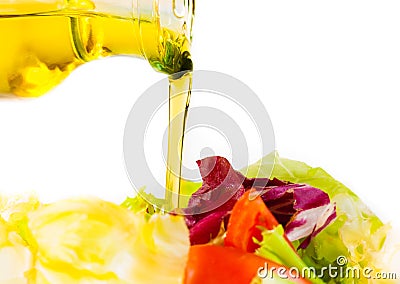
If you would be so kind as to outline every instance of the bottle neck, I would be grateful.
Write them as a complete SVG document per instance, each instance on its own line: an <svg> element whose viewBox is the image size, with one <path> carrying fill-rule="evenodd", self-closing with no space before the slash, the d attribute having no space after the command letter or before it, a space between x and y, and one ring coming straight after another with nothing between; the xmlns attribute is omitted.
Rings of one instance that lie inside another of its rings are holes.
<svg viewBox="0 0 400 284"><path fill-rule="evenodd" d="M96 0L89 2L74 0L69 2L70 9L80 16L71 18L71 26L76 53L83 61L89 61L99 57L114 55L127 55L145 58L156 70L167 73L173 73L192 68L190 57L191 30L194 13L194 0Z"/></svg>
<svg viewBox="0 0 400 284"><path fill-rule="evenodd" d="M156 70L171 74L185 70L192 70L192 62L190 56L190 48L192 36L191 34L194 15L194 0L162 0L156 1L142 0L138 0L138 20L140 40L143 55Z"/></svg>

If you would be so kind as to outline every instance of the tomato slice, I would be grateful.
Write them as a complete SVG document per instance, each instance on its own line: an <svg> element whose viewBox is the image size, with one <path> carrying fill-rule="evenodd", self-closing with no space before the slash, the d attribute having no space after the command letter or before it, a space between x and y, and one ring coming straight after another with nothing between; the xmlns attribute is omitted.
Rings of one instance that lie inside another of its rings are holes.
<svg viewBox="0 0 400 284"><path fill-rule="evenodd" d="M267 207L261 197L259 195L255 198L250 198L251 191L247 191L236 203L231 213L227 229L227 234L225 240L225 245L234 247L242 250L246 252L254 252L259 246L252 240L255 238L260 241L262 240L262 232L258 227L262 226L270 231L279 225L279 223ZM289 240L288 243L292 246Z"/></svg>
<svg viewBox="0 0 400 284"><path fill-rule="evenodd" d="M250 284L252 280L256 277L260 268L266 268L270 271L278 271L279 268L284 268L286 272L289 270L277 264L251 253L243 252L236 248L211 245L195 245L190 248L189 255L184 278L184 284ZM285 273L288 279L288 283L311 283L306 280L299 278L291 279L289 274Z"/></svg>

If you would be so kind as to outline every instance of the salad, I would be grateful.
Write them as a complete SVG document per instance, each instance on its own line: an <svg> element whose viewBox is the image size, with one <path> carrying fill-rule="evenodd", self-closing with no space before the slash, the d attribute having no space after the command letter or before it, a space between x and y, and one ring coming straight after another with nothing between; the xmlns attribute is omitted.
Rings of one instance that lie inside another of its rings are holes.
<svg viewBox="0 0 400 284"><path fill-rule="evenodd" d="M243 171L236 171L224 157L209 157L197 162L203 179L203 184L186 183L184 189L191 195L185 208L171 213L164 213L159 208L161 201L143 192L117 205L92 197L64 200L49 204L42 204L35 196L13 197L0 196L0 283L186 283L333 283L396 283L396 280L371 280L386 268L382 259L385 241L389 226L382 223L355 194L320 168L313 168L303 163L281 158L273 153ZM262 177L262 171L274 165L271 177ZM371 274L360 273L368 269ZM340 273L332 274L330 269ZM342 271L356 273L350 275Z"/></svg>

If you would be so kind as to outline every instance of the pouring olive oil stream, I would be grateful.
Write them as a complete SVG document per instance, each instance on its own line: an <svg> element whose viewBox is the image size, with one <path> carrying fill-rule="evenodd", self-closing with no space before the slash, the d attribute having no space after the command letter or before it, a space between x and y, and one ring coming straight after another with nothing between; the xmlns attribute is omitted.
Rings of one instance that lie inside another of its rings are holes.
<svg viewBox="0 0 400 284"><path fill-rule="evenodd" d="M190 56L191 31L194 14L194 0L107 0L103 1L56 0L50 1L28 0L22 1L0 0L0 37L2 41L0 48L0 97L38 97L44 94L60 83L78 66L99 58L115 55L126 55L146 59L155 70L170 74L192 70L192 62ZM191 73L170 77L170 87L167 172L166 177L166 207L170 209L179 207L179 197L181 178L183 137L190 97ZM175 99L171 98L178 93Z"/></svg>

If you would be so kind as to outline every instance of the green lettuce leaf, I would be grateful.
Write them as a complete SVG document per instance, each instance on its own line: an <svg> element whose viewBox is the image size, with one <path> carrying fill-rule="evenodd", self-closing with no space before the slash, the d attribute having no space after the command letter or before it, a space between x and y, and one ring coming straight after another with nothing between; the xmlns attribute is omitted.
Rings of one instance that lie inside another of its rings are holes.
<svg viewBox="0 0 400 284"><path fill-rule="evenodd" d="M381 270L379 262L377 263L378 256L381 252L389 226L385 225L362 201L360 198L344 185L336 180L321 168L314 168L304 163L287 159L281 158L274 152L242 171L252 177L262 176L263 173L272 171L271 178L277 178L281 180L288 181L295 183L304 183L320 189L326 192L332 201L336 203L337 207L337 219L314 238L308 248L299 252L306 264L320 269L329 265L338 265L337 261L339 257L344 257L347 261L347 267L357 267L362 268L369 267L377 271ZM324 280L330 283L367 283L367 279L330 279L329 275L325 274Z"/></svg>
<svg viewBox="0 0 400 284"><path fill-rule="evenodd" d="M166 204L164 199L157 198L153 195L145 191L145 187L141 187L137 193L134 197L127 197L121 205L123 207L135 213L144 212L148 215L146 216L149 217L155 213L160 213ZM201 183L196 183L186 180L182 179L181 183L180 206L181 208L187 207L189 200L191 196L201 185Z"/></svg>
<svg viewBox="0 0 400 284"><path fill-rule="evenodd" d="M165 202L163 199L159 199L155 197L151 194L146 193L142 187L134 197L127 197L121 206L129 210L134 213L141 213L145 214L146 218L149 219L152 215L156 213L160 213L160 208L162 208Z"/></svg>
<svg viewBox="0 0 400 284"><path fill-rule="evenodd" d="M256 250L256 254L270 260L274 261L274 262L285 266L288 268L297 268L297 271L299 271L301 276L309 279L311 283L318 284L325 283L321 281L313 271L307 269L308 267L305 263L289 244L284 235L284 228L280 225L272 230L268 230L263 228L262 234L263 238L261 242L256 239L253 240L261 246ZM309 273L302 275L302 271L309 271Z"/></svg>

